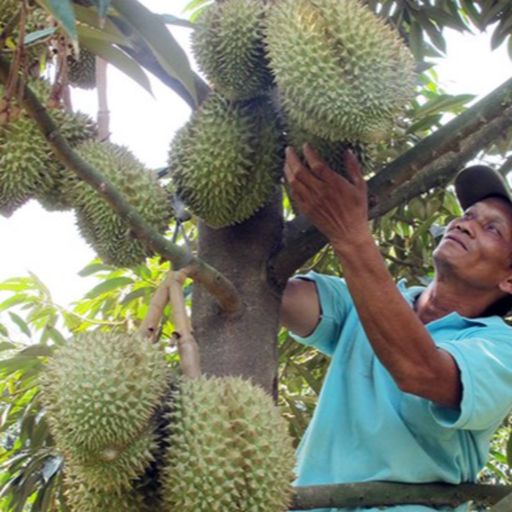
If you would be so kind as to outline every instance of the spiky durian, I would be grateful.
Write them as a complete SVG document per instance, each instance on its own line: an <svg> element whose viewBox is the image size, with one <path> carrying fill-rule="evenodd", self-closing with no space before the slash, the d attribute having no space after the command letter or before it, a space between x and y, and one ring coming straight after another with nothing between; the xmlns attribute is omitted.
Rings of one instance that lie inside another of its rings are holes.
<svg viewBox="0 0 512 512"><path fill-rule="evenodd" d="M70 85L84 89L91 89L96 87L96 56L91 52L84 48L81 47L79 57L69 56L67 60L68 68L68 78Z"/></svg>
<svg viewBox="0 0 512 512"><path fill-rule="evenodd" d="M280 416L271 399L263 390L238 377L214 378L201 378L194 380L184 381L175 398L174 409L170 415L169 436L169 446L165 462L162 490L163 503L170 509L185 512L280 512L286 510L290 497L294 463L294 454L286 423Z"/></svg>
<svg viewBox="0 0 512 512"><path fill-rule="evenodd" d="M84 483L101 491L116 493L121 490L128 490L132 487L135 480L142 476L154 458L154 454L158 447L152 423L148 422L146 429L135 439L123 445L113 446L100 451L79 452L72 447L65 446L61 448L67 465ZM59 447L59 439L57 438L57 444Z"/></svg>
<svg viewBox="0 0 512 512"><path fill-rule="evenodd" d="M145 220L150 225L160 232L164 232L168 225L172 213L167 194L157 181L155 174L145 168L127 148L112 143L88 141L76 147L77 153L106 177ZM129 224L113 210L89 184L70 176L69 180L64 183L62 189L65 190L66 198L76 209L78 227L86 241L93 247L104 262L118 266L132 266L140 263L152 253L132 234Z"/></svg>
<svg viewBox="0 0 512 512"><path fill-rule="evenodd" d="M367 145L359 144L355 142L341 141L332 141L324 139L299 128L293 127L288 129L287 134L287 139L290 145L295 148L299 156L303 158L303 152L302 148L305 143L309 143L319 156L331 169L340 174L346 176L344 154L346 150L352 151L358 159L365 171L371 167L370 151Z"/></svg>
<svg viewBox="0 0 512 512"><path fill-rule="evenodd" d="M51 181L51 187L36 190L35 197L46 210L51 211L60 211L69 209L74 206L68 201L68 197L63 187L69 184L70 180L78 180L78 177L67 171L63 165L52 155L51 161L47 168L47 172ZM72 147L76 147L79 144L88 140L95 140L97 133L97 124L87 115L80 112L73 113L64 110L52 109L51 116L58 126L60 132Z"/></svg>
<svg viewBox="0 0 512 512"><path fill-rule="evenodd" d="M414 63L411 53L393 29L358 0L282 0L272 4L267 19L267 46L270 64L282 97L283 106L289 117L301 127L321 137L334 141L345 140L365 142L381 141L391 132L390 128L413 96L415 84Z"/></svg>
<svg viewBox="0 0 512 512"><path fill-rule="evenodd" d="M261 95L271 85L273 78L268 68L263 39L265 8L264 2L251 0L227 0L221 3L216 2L206 7L197 21L192 37L192 48L199 66L219 93L232 100L246 99Z"/></svg>
<svg viewBox="0 0 512 512"><path fill-rule="evenodd" d="M179 131L172 144L168 161L175 192L193 212L212 227L221 227L245 221L267 202L282 171L283 147L282 135L276 123L276 116L270 103L264 98L241 104L231 103L217 94L207 100L184 128Z"/></svg>
<svg viewBox="0 0 512 512"><path fill-rule="evenodd" d="M88 483L74 473L72 468L66 467L64 473L64 496L67 505L72 512L101 512L105 511L120 512L142 512L146 510L143 498L134 490L128 491L124 490L118 491L106 491Z"/></svg>
<svg viewBox="0 0 512 512"><path fill-rule="evenodd" d="M19 117L5 125L0 127L0 213L5 216L11 215L13 211L30 199L37 197L47 206L62 202L63 194L58 190L61 165L54 156L49 145L40 132L36 124L23 110ZM94 123L86 114L66 112L60 109L49 109L48 112L62 134L72 146L79 142L95 136L96 130ZM42 104L46 106L50 93L50 86L45 80L33 80L29 85ZM0 85L0 98L4 93L4 89ZM56 196L53 202L49 199L52 195Z"/></svg>
<svg viewBox="0 0 512 512"><path fill-rule="evenodd" d="M135 334L95 332L79 335L57 350L50 359L46 370L41 377L41 399L46 409L49 424L58 445L66 451L71 451L79 456L88 456L92 453L105 458L115 458L121 447L129 446L145 429L156 408L167 389L167 367L161 350Z"/></svg>

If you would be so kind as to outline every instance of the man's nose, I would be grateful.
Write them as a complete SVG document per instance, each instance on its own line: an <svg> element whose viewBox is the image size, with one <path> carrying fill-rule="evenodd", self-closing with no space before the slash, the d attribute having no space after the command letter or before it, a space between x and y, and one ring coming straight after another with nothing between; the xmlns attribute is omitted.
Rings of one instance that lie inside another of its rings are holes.
<svg viewBox="0 0 512 512"><path fill-rule="evenodd" d="M474 235L474 227L471 220L464 219L460 219L456 224L455 228L461 231L465 234L466 234L472 238Z"/></svg>

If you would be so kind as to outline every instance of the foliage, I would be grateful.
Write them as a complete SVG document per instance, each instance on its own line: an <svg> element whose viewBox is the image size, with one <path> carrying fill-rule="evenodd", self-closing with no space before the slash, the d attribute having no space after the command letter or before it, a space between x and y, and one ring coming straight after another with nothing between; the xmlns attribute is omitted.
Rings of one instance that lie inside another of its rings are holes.
<svg viewBox="0 0 512 512"><path fill-rule="evenodd" d="M54 348L64 343L69 335L94 329L124 331L135 330L146 314L150 298L169 266L155 258L131 270L110 267L96 260L80 272L84 276L94 275L100 282L69 309L55 303L45 285L34 275L10 279L0 284L0 311L6 319L0 322L0 392L3 398L0 409L0 510L65 510L61 489L62 460L48 433L43 411L37 401L37 376ZM512 8L507 0L489 2L433 0L426 2L411 0L406 2L365 0L374 11L397 26L422 65L421 87L403 125L396 128L391 144L374 148L372 174L437 129L450 117L460 114L473 98L469 95L451 96L441 89L430 60L443 54L446 48L443 30L448 27L461 31L493 27L493 48L506 42L512 57ZM71 1L35 0L37 4L54 15L67 38L115 65L149 91L149 80L136 54L141 47L182 87L176 90L193 105L198 105L197 82L185 55L165 25L192 26L199 12L211 1L193 0L188 7L189 21L152 13L135 0L112 0ZM432 275L430 255L442 228L460 210L449 188L418 197L374 221L374 235L393 275L407 278L411 284L425 284ZM283 329L279 336L280 404L297 443L306 428L314 408L328 362L325 357L298 344ZM511 483L511 424L507 421L495 436L490 461L482 477L485 481ZM305 265L301 272L310 270L339 275L343 272L330 248L324 248ZM45 44L55 36L56 28L26 33L25 42L30 47ZM509 156L512 134L506 134L483 157L494 154ZM10 33L4 40L0 38L0 52L15 53L16 41ZM166 309L162 336L170 339L173 329ZM294 217L289 201L285 198L285 218ZM170 351L169 361L176 365L176 353ZM196 237L195 226L191 225L191 236ZM179 241L186 243L183 233Z"/></svg>

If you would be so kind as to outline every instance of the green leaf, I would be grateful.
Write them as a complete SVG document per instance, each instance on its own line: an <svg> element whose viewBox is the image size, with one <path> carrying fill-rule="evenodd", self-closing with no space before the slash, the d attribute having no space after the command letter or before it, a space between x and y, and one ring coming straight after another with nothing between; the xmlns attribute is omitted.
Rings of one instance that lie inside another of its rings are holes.
<svg viewBox="0 0 512 512"><path fill-rule="evenodd" d="M101 30L84 24L79 24L77 27L78 34L80 43L82 43L84 39L92 39L99 40L110 43L115 44L121 45L125 44L126 46L127 42L124 36L118 32L109 32L105 30Z"/></svg>
<svg viewBox="0 0 512 512"><path fill-rule="evenodd" d="M54 348L44 345L37 344L39 345L33 345L22 350L19 353L20 356L29 357L36 357L45 356L45 357L49 356L54 352Z"/></svg>
<svg viewBox="0 0 512 512"><path fill-rule="evenodd" d="M44 29L35 31L30 33L25 36L24 40L24 44L27 46L40 40L44 40L45 39L56 32L57 27L49 27Z"/></svg>
<svg viewBox="0 0 512 512"><path fill-rule="evenodd" d="M17 294L11 297L10 297L1 303L0 304L0 312L22 303L26 302L29 297L23 294Z"/></svg>
<svg viewBox="0 0 512 512"><path fill-rule="evenodd" d="M85 37L81 37L80 41L83 46L89 50L114 66L131 78L150 94L153 95L150 82L148 77L141 66L137 62L124 52L110 45L96 39ZM88 275L95 271L88 271ZM99 267L105 267L101 265L96 265ZM84 275L82 271L79 275Z"/></svg>
<svg viewBox="0 0 512 512"><path fill-rule="evenodd" d="M116 277L103 282L96 286L90 291L86 295L85 297L91 299L97 297L102 294L117 288L123 287L133 283L133 279L126 277Z"/></svg>
<svg viewBox="0 0 512 512"><path fill-rule="evenodd" d="M90 264L89 264L80 271L78 272L78 276L85 277L100 271L110 271L114 268L112 266L106 265L102 263L98 263L94 262Z"/></svg>
<svg viewBox="0 0 512 512"><path fill-rule="evenodd" d="M18 346L12 343L5 341L4 342L0 342L0 352L6 350L10 350L18 348Z"/></svg>
<svg viewBox="0 0 512 512"><path fill-rule="evenodd" d="M27 324L26 323L20 316L13 312L9 312L11 319L27 337L31 338L31 332Z"/></svg>
<svg viewBox="0 0 512 512"><path fill-rule="evenodd" d="M78 39L74 9L71 0L36 0L48 10L61 25L73 41L77 41Z"/></svg>
<svg viewBox="0 0 512 512"><path fill-rule="evenodd" d="M140 3L135 0L113 0L112 4L115 8L122 16L124 21L130 24L133 30L137 33L144 39L151 49L158 61L166 71L183 85L194 101L197 105L197 96L194 81L194 76L187 57L184 51L171 34L160 16L153 13Z"/></svg>
<svg viewBox="0 0 512 512"><path fill-rule="evenodd" d="M160 16L166 24L170 24L187 28L194 28L194 24L192 23L188 20L183 19L170 14L161 14Z"/></svg>
<svg viewBox="0 0 512 512"><path fill-rule="evenodd" d="M134 300L135 300L142 297L146 297L151 295L151 292L155 289L152 287L142 287L126 295L121 302L122 305L125 306Z"/></svg>

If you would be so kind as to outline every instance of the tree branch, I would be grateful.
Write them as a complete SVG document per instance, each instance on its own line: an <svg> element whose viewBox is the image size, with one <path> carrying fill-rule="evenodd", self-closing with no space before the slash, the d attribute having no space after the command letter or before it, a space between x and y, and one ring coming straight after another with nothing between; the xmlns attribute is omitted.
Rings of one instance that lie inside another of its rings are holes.
<svg viewBox="0 0 512 512"><path fill-rule="evenodd" d="M370 218L379 217L398 205L432 188L446 185L463 165L512 125L512 78L457 117L386 166L368 182L369 190ZM285 234L282 246L269 262L269 274L274 281L282 286L291 275L328 242L301 214L300 215L285 225Z"/></svg>
<svg viewBox="0 0 512 512"><path fill-rule="evenodd" d="M454 485L440 483L424 484L411 484L388 482L367 482L363 483L324 485L299 487L295 488L295 493L290 510L308 510L320 508L348 508L371 507L412 504L436 507L446 506L455 507L469 501L473 502L479 506L490 506L495 504L507 496L503 502L510 499L512 487L499 485L466 484ZM504 508L492 509L492 512L509 512L512 501L507 501Z"/></svg>
<svg viewBox="0 0 512 512"><path fill-rule="evenodd" d="M240 305L239 297L232 283L223 276L215 269L186 251L170 242L145 222L142 216L130 205L113 185L95 169L76 154L58 130L54 122L29 88L25 86L22 105L36 123L58 159L67 167L76 172L78 176L93 187L110 205L116 212L126 220L139 239L154 251L172 262L176 270L186 266L191 266L190 277L203 286L215 297L224 311L231 313L237 311ZM0 82L6 84L9 74L9 63L0 56Z"/></svg>

